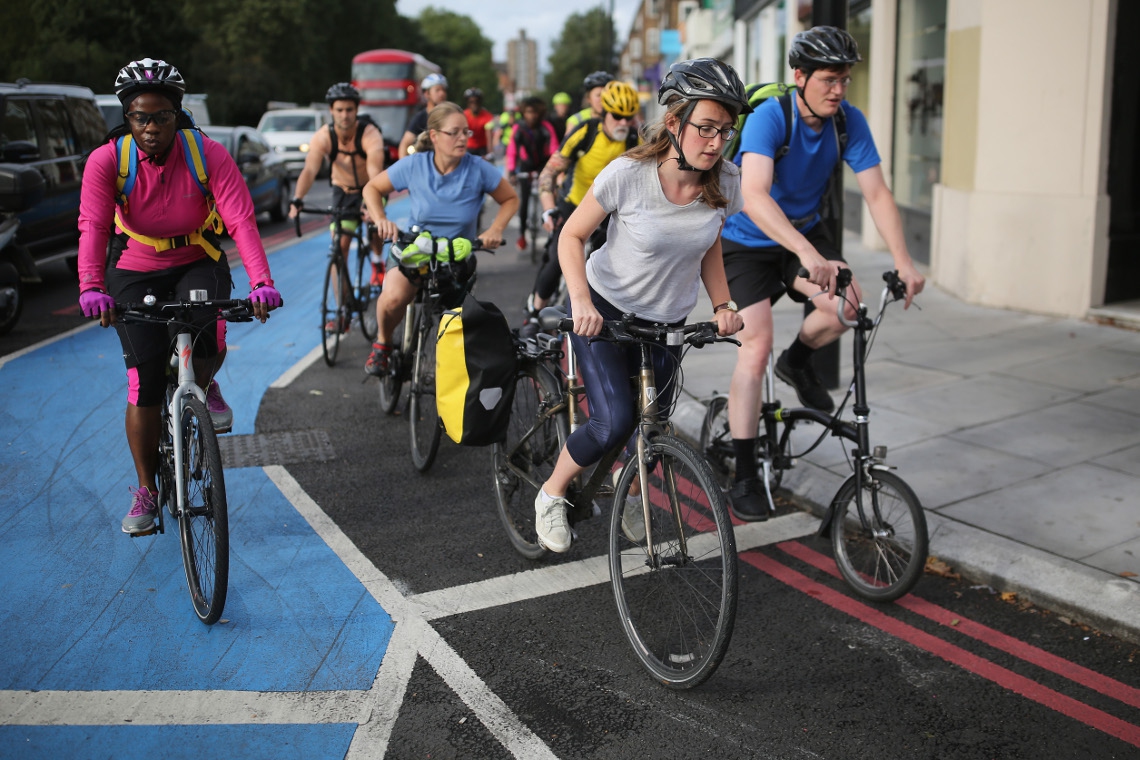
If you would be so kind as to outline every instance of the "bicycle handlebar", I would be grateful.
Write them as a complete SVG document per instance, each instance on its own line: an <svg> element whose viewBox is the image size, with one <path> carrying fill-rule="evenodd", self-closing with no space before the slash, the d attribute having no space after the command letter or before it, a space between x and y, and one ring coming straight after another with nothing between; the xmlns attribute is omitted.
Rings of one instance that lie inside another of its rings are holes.
<svg viewBox="0 0 1140 760"><path fill-rule="evenodd" d="M191 311L212 310L217 311L219 319L231 322L246 322L254 320L252 301L248 299L219 299L196 301L159 301L152 296L148 296L141 302L116 303L115 309L118 314L128 321L140 321L161 322L178 321L182 312Z"/></svg>
<svg viewBox="0 0 1140 760"><path fill-rule="evenodd" d="M301 214L320 214L328 216L346 216L355 215L359 217L362 213L363 209L357 210L344 209L336 207L306 207L303 203L299 204L294 203L293 206L297 209L298 213L294 218L294 225L297 238L302 236L301 223Z"/></svg>
<svg viewBox="0 0 1140 760"><path fill-rule="evenodd" d="M904 300L906 296L906 283L901 280L897 270L889 270L882 273L882 278L886 284L880 297L879 317L873 322L877 325L887 304L897 300ZM840 268L836 275L836 310L838 320L847 327L858 327L858 320L848 320L844 314L845 298L846 291L853 279L853 274L851 268ZM809 275L807 268L799 267L797 277L807 279Z"/></svg>
<svg viewBox="0 0 1140 760"><path fill-rule="evenodd" d="M664 340L667 346L678 346L687 344L698 348L711 343L722 342L730 342L739 346L740 342L730 337L723 337L718 334L718 325L714 322L698 322L676 327L658 324L648 325L637 325L632 322L637 318L633 313L626 313L618 320L604 320L601 333L590 339L621 343ZM546 307L539 314L540 325L546 330L556 329L562 332L573 332L574 321L561 310L555 307Z"/></svg>

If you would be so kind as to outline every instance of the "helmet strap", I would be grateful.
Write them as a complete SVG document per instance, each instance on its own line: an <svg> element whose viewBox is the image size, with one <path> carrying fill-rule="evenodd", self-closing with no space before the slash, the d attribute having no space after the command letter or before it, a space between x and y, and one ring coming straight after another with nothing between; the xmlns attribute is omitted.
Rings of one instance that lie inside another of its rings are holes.
<svg viewBox="0 0 1140 760"><path fill-rule="evenodd" d="M677 159L678 168L683 171L700 172L704 170L693 167L686 159L680 146L680 136L685 126L689 125L689 119L697 103L696 99L690 100L686 108L679 118L679 128L676 136L666 128L667 138L678 154Z"/></svg>
<svg viewBox="0 0 1140 760"><path fill-rule="evenodd" d="M826 120L813 110L805 97L804 92L811 77L815 73L814 69L806 74L804 87L798 91L798 97L804 104L807 109L812 115L814 117L820 120L822 122Z"/></svg>

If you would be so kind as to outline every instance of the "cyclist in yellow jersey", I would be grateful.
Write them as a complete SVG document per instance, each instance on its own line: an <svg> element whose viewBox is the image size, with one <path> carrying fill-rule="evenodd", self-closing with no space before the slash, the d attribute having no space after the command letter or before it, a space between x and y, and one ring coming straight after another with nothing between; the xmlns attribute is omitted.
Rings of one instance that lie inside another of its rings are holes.
<svg viewBox="0 0 1140 760"><path fill-rule="evenodd" d="M565 132L558 137L562 139L568 136L590 118L602 118L604 114L601 97L606 85L613 81L614 77L605 71L595 71L583 79L583 91L588 107L566 117Z"/></svg>
<svg viewBox="0 0 1140 760"><path fill-rule="evenodd" d="M585 195L599 172L620 155L640 142L632 124L641 106L637 93L629 83L611 80L601 93L603 116L599 119L590 119L568 135L559 151L550 158L539 177L540 201L543 207L543 226L551 235L545 259L536 279L534 291L527 303L532 317L546 305L558 286L562 274L558 259L558 233L561 227L560 221L569 217ZM554 186L556 176L569 171L568 187L557 201ZM594 243L597 248L605 239L605 224L595 234Z"/></svg>

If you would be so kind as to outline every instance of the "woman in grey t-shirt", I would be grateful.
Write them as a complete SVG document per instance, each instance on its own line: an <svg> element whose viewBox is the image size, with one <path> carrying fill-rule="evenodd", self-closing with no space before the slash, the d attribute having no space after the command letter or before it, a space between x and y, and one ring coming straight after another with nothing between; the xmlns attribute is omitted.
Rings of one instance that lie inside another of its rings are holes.
<svg viewBox="0 0 1140 760"><path fill-rule="evenodd" d="M696 305L702 282L711 301L720 335L732 335L744 326L730 298L721 255L720 233L726 217L742 209L739 170L721 157L738 115L749 110L741 81L731 67L713 59L705 58L674 63L659 90L659 102L667 107L664 116L649 128L645 143L606 166L562 229L558 253L568 291L574 325L573 344L589 402L590 421L570 435L551 476L536 497L536 525L539 541L550 551L566 552L572 540L566 520L566 490L573 477L602 458L605 452L629 439L635 427L635 404L629 380L637 371L639 354L617 344L587 341L599 333L603 321L632 313L645 323L681 324ZM663 349L653 352L661 409L670 405L677 355ZM585 261L584 242L608 214L607 243ZM631 532L644 534L644 525L632 525ZM640 505L629 516L638 522Z"/></svg>

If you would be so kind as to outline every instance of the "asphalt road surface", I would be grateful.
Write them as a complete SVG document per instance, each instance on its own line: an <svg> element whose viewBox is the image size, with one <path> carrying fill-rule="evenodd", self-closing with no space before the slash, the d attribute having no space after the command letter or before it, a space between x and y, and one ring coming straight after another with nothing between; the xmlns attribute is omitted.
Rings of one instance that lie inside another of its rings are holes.
<svg viewBox="0 0 1140 760"><path fill-rule="evenodd" d="M410 465L407 419L381 413L375 383L361 372L369 347L356 329L344 339L335 368L316 361L261 398L254 433L318 433L329 445L305 460L280 465L273 478L310 521L330 520L321 535L368 588L383 588L385 610L402 609L374 688L382 693L372 716L391 713L387 736L353 745L365 757L380 747L391 758L623 758L913 758L1127 758L1140 753L1140 671L1137 648L946 573L925 575L913 594L893 605L873 605L855 598L836 575L829 548L810 536L779 541L741 554L741 590L734 636L723 664L706 685L679 693L659 686L640 668L620 630L608 581L591 571L590 561L604 555L606 525L599 518L579 524L579 536L569 553L536 564L514 553L495 515L488 448L461 448L444 438L435 466L424 476ZM13 334L0 339L0 356L77 325L74 284L63 271L32 292L24 318ZM510 244L496 256L480 255L478 297L495 302L517 324L535 267ZM21 724L0 732L0 747L18 756L52 756L20 750ZM797 510L786 503L770 525L773 536L798 523ZM236 744L201 744L194 754L236 754L241 740ZM318 756L341 757L350 749L330 738ZM295 303L286 291L287 308L309 309L316 335L316 304ZM81 742L68 745L79 757L95 754ZM235 521L233 530L257 531L258 524ZM257 570L271 580L280 569L264 566ZM279 757L301 750L278 745ZM0 672L1 689L14 688ZM293 644L281 639L282 656ZM112 754L134 755L128 746Z"/></svg>

